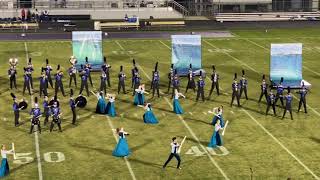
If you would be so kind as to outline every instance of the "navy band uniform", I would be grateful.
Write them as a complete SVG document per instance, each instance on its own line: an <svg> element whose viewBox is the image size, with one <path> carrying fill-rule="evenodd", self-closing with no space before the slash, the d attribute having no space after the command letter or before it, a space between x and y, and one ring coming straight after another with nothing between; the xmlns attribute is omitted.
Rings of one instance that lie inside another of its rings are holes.
<svg viewBox="0 0 320 180"><path fill-rule="evenodd" d="M237 73L235 73L234 80L234 82L232 84L232 94L231 107L232 107L234 99L236 98L238 107L240 107L240 103L239 88L239 84L237 82Z"/></svg>
<svg viewBox="0 0 320 180"><path fill-rule="evenodd" d="M248 100L247 91L248 85L248 81L245 77L245 73L243 69L242 71L242 78L240 80L240 94L239 96L240 100L243 92L244 92L246 100Z"/></svg>
<svg viewBox="0 0 320 180"><path fill-rule="evenodd" d="M267 116L270 109L270 107L272 107L274 115L276 116L276 111L275 107L276 105L275 100L275 96L272 90L271 89L268 96L267 107L266 114Z"/></svg>
<svg viewBox="0 0 320 180"><path fill-rule="evenodd" d="M118 83L118 95L120 92L121 87L122 89L124 94L126 94L125 87L125 82L126 76L124 72L123 71L123 67L121 64L120 69L120 71L118 75L119 82Z"/></svg>
<svg viewBox="0 0 320 180"><path fill-rule="evenodd" d="M207 98L210 98L215 87L216 89L216 91L218 96L220 95L219 88L219 75L216 71L214 64L212 67L213 71L213 73L211 75L211 83L212 81L211 88L209 93L209 97Z"/></svg>
<svg viewBox="0 0 320 180"><path fill-rule="evenodd" d="M268 85L267 83L266 85L265 76L266 75L263 75L262 80L262 84L260 85L261 89L261 93L259 99L258 103L259 102L260 103L263 96L265 96L266 102L268 98L268 91L267 93Z"/></svg>
<svg viewBox="0 0 320 180"><path fill-rule="evenodd" d="M203 102L205 101L204 94L204 90L205 82L202 77L202 71L200 71L200 74L199 79L197 83L197 95L196 100L197 102L200 96L201 96Z"/></svg>

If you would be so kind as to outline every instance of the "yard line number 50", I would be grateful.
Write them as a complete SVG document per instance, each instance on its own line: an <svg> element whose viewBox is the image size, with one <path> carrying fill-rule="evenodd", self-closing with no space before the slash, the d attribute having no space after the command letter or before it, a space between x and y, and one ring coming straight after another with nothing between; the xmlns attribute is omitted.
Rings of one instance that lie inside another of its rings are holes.
<svg viewBox="0 0 320 180"><path fill-rule="evenodd" d="M43 154L43 157L46 162L52 163L56 163L61 162L65 160L65 155L61 152L48 152ZM16 157L13 161L14 164L25 164L33 162L34 158L32 157L32 153L30 152L28 153L16 153Z"/></svg>

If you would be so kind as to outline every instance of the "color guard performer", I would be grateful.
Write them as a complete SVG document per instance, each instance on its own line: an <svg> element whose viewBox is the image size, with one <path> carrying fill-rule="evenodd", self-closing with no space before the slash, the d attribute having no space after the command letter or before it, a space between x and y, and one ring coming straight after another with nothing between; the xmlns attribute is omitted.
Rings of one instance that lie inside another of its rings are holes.
<svg viewBox="0 0 320 180"><path fill-rule="evenodd" d="M143 117L144 123L149 124L157 124L158 122L158 121L153 112L151 107L151 103L148 103L144 106L145 112L143 115Z"/></svg>
<svg viewBox="0 0 320 180"><path fill-rule="evenodd" d="M239 85L237 81L237 73L235 73L234 76L234 80L232 84L232 94L231 107L232 107L234 99L236 98L237 100L238 107L240 107L240 103L239 90Z"/></svg>
<svg viewBox="0 0 320 180"><path fill-rule="evenodd" d="M158 69L158 61L155 66L155 69L153 73L152 82L151 81L152 85L152 87L151 85L153 91L152 94L152 99L154 96L156 90L157 92L158 97L160 97L159 89L160 83L160 75Z"/></svg>
<svg viewBox="0 0 320 180"><path fill-rule="evenodd" d="M109 72L111 67L107 62L106 57L104 57L104 63L101 67L103 72L106 74L106 78L108 85L108 87L111 87L110 82L110 73Z"/></svg>
<svg viewBox="0 0 320 180"><path fill-rule="evenodd" d="M288 92L286 96L285 95L286 104L283 115L282 119L284 119L286 112L289 111L291 118L291 120L293 120L292 109L292 102L293 98L290 92L290 87L288 87Z"/></svg>
<svg viewBox="0 0 320 180"><path fill-rule="evenodd" d="M121 64L120 69L120 71L118 75L119 82L118 83L118 95L120 92L121 87L122 89L124 94L126 94L125 87L125 82L126 76L124 72L123 71L123 67Z"/></svg>
<svg viewBox="0 0 320 180"><path fill-rule="evenodd" d="M198 101L199 97L201 96L203 102L205 101L204 94L204 90L205 82L202 76L202 71L200 71L200 74L199 79L197 83L197 88L198 86L197 93L196 101Z"/></svg>
<svg viewBox="0 0 320 180"><path fill-rule="evenodd" d="M31 109L30 114L32 116L31 120L31 124L30 133L29 131L30 135L33 131L34 126L37 125L39 133L41 134L41 132L40 117L42 116L41 111L38 104L38 100L37 97L35 97L34 102L34 107Z"/></svg>
<svg viewBox="0 0 320 180"><path fill-rule="evenodd" d="M1 158L2 156L0 171L0 178L2 178L8 175L9 175L10 170L7 158L7 154L15 154L14 149L8 150L6 150L6 146L3 144L2 143L1 150Z"/></svg>
<svg viewBox="0 0 320 180"><path fill-rule="evenodd" d="M299 112L302 105L302 103L305 111L305 113L307 113L306 98L307 92L308 94L308 90L305 86L303 81L302 83L302 86L300 90L297 92L300 96L299 105L298 112Z"/></svg>
<svg viewBox="0 0 320 180"><path fill-rule="evenodd" d="M167 165L172 159L174 157L176 158L178 162L177 167L177 169L182 169L180 168L181 160L180 156L178 152L178 151L180 147L180 144L177 142L176 137L173 137L172 139L171 148L171 152L168 159L163 166L163 169L165 169Z"/></svg>
<svg viewBox="0 0 320 180"><path fill-rule="evenodd" d="M52 119L53 117L50 128L50 132L52 132L53 129L55 124L57 124L58 127L60 132L62 132L61 125L61 114L62 114L59 107L57 106L57 102L54 102L53 107L51 109Z"/></svg>
<svg viewBox="0 0 320 180"><path fill-rule="evenodd" d="M129 134L130 133L125 132L122 126L121 128L117 128L116 131L117 135L119 136L119 140L115 148L112 153L113 156L118 157L125 157L130 155L131 153L131 152L128 145L126 138Z"/></svg>
<svg viewBox="0 0 320 180"><path fill-rule="evenodd" d="M195 76L194 72L192 70L192 64L190 64L189 67L189 71L187 76L188 78L188 82L185 93L187 93L188 89L193 89L195 93L196 86L194 78Z"/></svg>
<svg viewBox="0 0 320 180"><path fill-rule="evenodd" d="M113 94L107 94L107 98L109 102L108 103L106 108L106 112L110 117L114 117L116 116L115 103L115 95Z"/></svg>
<svg viewBox="0 0 320 180"><path fill-rule="evenodd" d="M87 76L89 79L91 86L92 88L93 86L91 75L91 69L92 69L91 65L88 61L88 57L86 57L85 60L85 69Z"/></svg>
<svg viewBox="0 0 320 180"><path fill-rule="evenodd" d="M268 84L267 84L265 79L265 75L263 74L262 80L262 84L260 85L261 87L261 93L259 99L258 103L259 102L260 103L263 96L265 96L266 102L268 97L268 91L267 93L268 88Z"/></svg>
<svg viewBox="0 0 320 180"><path fill-rule="evenodd" d="M8 71L8 74L10 82L10 89L13 89L13 85L16 90L17 88L16 82L16 78L17 72L15 66L11 66Z"/></svg>
<svg viewBox="0 0 320 180"><path fill-rule="evenodd" d="M144 95L145 93L148 94L149 94L149 93L145 91L145 85L143 84L141 84L138 89L134 90L136 91L136 93L134 97L134 105L144 105L145 99Z"/></svg>
<svg viewBox="0 0 320 180"><path fill-rule="evenodd" d="M47 84L48 80L47 79L45 71L44 73L44 68L42 68L41 73L41 75L39 79L40 83L40 88L39 93L40 91L40 97L42 96L42 92L44 96L47 96L48 95L47 90Z"/></svg>
<svg viewBox="0 0 320 180"><path fill-rule="evenodd" d="M168 74L168 90L167 94L169 94L172 82L173 82L174 78L174 73L173 64L171 64L170 72Z"/></svg>
<svg viewBox="0 0 320 180"><path fill-rule="evenodd" d="M50 60L46 59L46 66L45 71L47 78L47 87L48 89L48 85L49 83L52 89L53 87L53 83L51 75L51 71L54 69L49 65L49 61Z"/></svg>
<svg viewBox="0 0 320 180"><path fill-rule="evenodd" d="M276 116L276 112L275 107L276 106L275 101L276 96L274 94L272 90L270 90L269 95L267 101L267 107L266 114L267 116L270 109L270 107L272 107L274 115Z"/></svg>
<svg viewBox="0 0 320 180"><path fill-rule="evenodd" d="M280 99L280 100L282 107L284 107L283 94L284 88L282 84L283 82L283 78L282 76L279 84L278 84L276 88L277 88L277 91L275 101L275 105L276 105L278 100Z"/></svg>
<svg viewBox="0 0 320 180"><path fill-rule="evenodd" d="M214 126L214 131L209 144L208 143L208 147L212 148L216 148L218 146L222 146L222 139L219 133L221 129L222 130L223 129L220 124L220 121L219 118Z"/></svg>
<svg viewBox="0 0 320 180"><path fill-rule="evenodd" d="M240 94L239 96L240 100L243 92L244 92L246 100L248 100L247 91L248 85L248 81L245 76L245 72L246 71L242 70L242 78L240 80Z"/></svg>
<svg viewBox="0 0 320 180"><path fill-rule="evenodd" d="M219 95L219 75L216 71L214 64L212 67L213 71L213 73L211 75L211 82L212 82L210 91L208 99L209 98L210 98L212 93L215 87L216 89L218 97Z"/></svg>
<svg viewBox="0 0 320 180"><path fill-rule="evenodd" d="M89 75L88 73L88 69L85 68L85 70L82 64L81 65L81 72L79 74L81 78L81 83L79 95L83 93L82 92L84 89L85 87L88 98L90 96L88 86L88 81L87 83Z"/></svg>
<svg viewBox="0 0 320 180"><path fill-rule="evenodd" d="M55 95L56 97L59 90L60 89L64 97L65 95L63 85L62 79L63 77L63 73L60 69L60 65L58 63L57 69L57 73L55 75Z"/></svg>
<svg viewBox="0 0 320 180"><path fill-rule="evenodd" d="M177 114L183 114L184 112L179 102L179 97L181 97L185 98L185 96L181 93L180 93L176 90L175 89L175 94L173 102L173 111Z"/></svg>

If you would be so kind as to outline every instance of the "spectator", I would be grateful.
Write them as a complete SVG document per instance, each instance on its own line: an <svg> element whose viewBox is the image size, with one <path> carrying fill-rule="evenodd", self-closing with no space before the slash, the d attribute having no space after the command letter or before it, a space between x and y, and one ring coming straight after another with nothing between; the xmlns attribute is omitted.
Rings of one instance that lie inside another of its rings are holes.
<svg viewBox="0 0 320 180"><path fill-rule="evenodd" d="M21 17L22 21L25 21L26 14L25 11L24 7L21 11Z"/></svg>
<svg viewBox="0 0 320 180"><path fill-rule="evenodd" d="M31 12L29 8L27 11L27 19L26 17L27 22L30 22L31 20Z"/></svg>
<svg viewBox="0 0 320 180"><path fill-rule="evenodd" d="M41 19L40 18L39 13L37 9L35 9L35 18L37 22Z"/></svg>
<svg viewBox="0 0 320 180"><path fill-rule="evenodd" d="M125 22L128 22L128 16L129 15L125 14Z"/></svg>

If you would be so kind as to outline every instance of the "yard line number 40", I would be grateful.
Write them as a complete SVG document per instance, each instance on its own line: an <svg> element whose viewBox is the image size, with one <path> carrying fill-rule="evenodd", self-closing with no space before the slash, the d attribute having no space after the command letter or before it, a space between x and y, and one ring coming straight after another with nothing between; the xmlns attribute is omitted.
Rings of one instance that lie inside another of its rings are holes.
<svg viewBox="0 0 320 180"><path fill-rule="evenodd" d="M65 160L65 155L61 152L48 152L43 154L43 157L46 162L52 163L56 163L61 162ZM32 157L32 153L30 152L28 153L17 153L15 154L16 158L13 161L14 164L25 164L33 162L34 158Z"/></svg>

